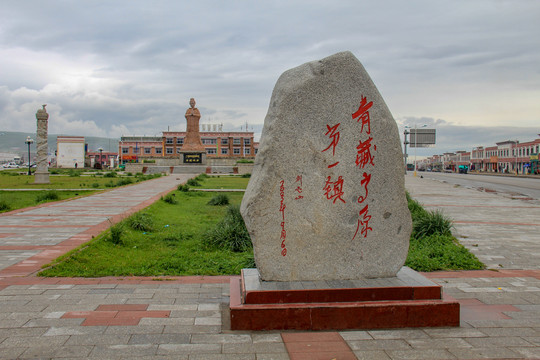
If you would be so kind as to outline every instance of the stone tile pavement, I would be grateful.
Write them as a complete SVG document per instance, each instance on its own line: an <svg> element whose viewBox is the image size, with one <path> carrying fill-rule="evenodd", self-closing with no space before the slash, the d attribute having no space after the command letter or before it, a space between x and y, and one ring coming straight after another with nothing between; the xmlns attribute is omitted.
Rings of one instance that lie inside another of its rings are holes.
<svg viewBox="0 0 540 360"><path fill-rule="evenodd" d="M323 360L376 359L540 359L540 272L536 250L540 237L535 235L534 225L508 225L522 227L518 237L515 231L491 241L491 231L502 231L509 222L503 211L492 211L507 206L517 220L511 223L527 224L534 219L526 217L538 213L540 207L523 202L495 197L479 198L474 190L457 188L425 179L407 177L407 186L411 194L429 207L451 211L456 220L456 234L484 260L498 259L488 264L492 270L430 273L428 277L444 286L445 296L459 300L462 307L461 327L455 328L436 328L317 332L275 331L269 332L229 331L227 312L230 277L111 278L89 279L67 278L41 278L31 275L33 267L20 268L15 272L6 271L14 265L2 265L4 269L0 274L0 359L172 359L199 360L248 359L252 360L319 359ZM37 233L27 246L36 246L35 250L24 249L31 260L34 252L42 252L63 242L66 235L60 231L58 244L54 245L42 241ZM0 233L17 234L0 238L0 246L9 247L1 241L22 238L25 233L9 222L9 227L0 227ZM52 223L59 225L74 213L53 208ZM466 212L474 213L476 223L489 222L485 232L475 230L465 217ZM112 208L99 210L110 216L121 216L120 210L113 214L111 209L125 205L111 202ZM97 225L78 228L84 233L105 222L102 217ZM167 186L173 187L175 181L167 176ZM89 198L88 204L105 204ZM45 208L39 208L41 215L47 217ZM496 208L473 207L473 205L488 205ZM136 192L145 192L142 185ZM26 227L31 234L34 227ZM47 228L51 234L56 228ZM26 216L37 216L35 212Z"/></svg>

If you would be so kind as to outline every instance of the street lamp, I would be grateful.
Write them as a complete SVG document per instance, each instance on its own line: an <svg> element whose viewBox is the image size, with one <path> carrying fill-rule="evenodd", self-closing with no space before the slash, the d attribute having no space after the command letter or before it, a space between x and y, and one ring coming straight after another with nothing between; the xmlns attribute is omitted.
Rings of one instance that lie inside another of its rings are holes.
<svg viewBox="0 0 540 360"><path fill-rule="evenodd" d="M100 169L104 168L103 167L102 155L103 149L101 146L100 148L98 148L99 153L100 151Z"/></svg>
<svg viewBox="0 0 540 360"><path fill-rule="evenodd" d="M29 137L31 136L27 136L25 142L28 146L28 175L31 175L31 169L30 152L30 147L34 140Z"/></svg>
<svg viewBox="0 0 540 360"><path fill-rule="evenodd" d="M409 142L407 140L407 135L411 133L407 131L408 126L405 126L404 133L404 157L405 171L405 175L407 175L407 161L408 157L407 152L407 144L409 144Z"/></svg>

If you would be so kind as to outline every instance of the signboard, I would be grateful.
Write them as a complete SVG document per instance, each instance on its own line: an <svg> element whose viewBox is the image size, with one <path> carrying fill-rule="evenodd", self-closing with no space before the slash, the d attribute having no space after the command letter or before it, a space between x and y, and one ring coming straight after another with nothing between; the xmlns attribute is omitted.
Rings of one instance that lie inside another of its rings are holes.
<svg viewBox="0 0 540 360"><path fill-rule="evenodd" d="M183 162L185 163L192 164L198 164L202 163L202 153L184 153L184 158Z"/></svg>
<svg viewBox="0 0 540 360"><path fill-rule="evenodd" d="M427 147L435 144L436 138L436 129L409 129L409 147Z"/></svg>

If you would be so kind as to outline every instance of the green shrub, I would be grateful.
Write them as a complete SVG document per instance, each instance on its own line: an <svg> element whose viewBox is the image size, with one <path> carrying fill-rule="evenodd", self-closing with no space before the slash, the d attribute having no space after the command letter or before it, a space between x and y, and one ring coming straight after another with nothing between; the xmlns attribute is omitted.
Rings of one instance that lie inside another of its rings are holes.
<svg viewBox="0 0 540 360"><path fill-rule="evenodd" d="M219 194L215 196L206 204L216 206L228 205L229 203L229 197L225 194Z"/></svg>
<svg viewBox="0 0 540 360"><path fill-rule="evenodd" d="M201 186L201 184L194 178L187 180L187 185L197 187L197 186Z"/></svg>
<svg viewBox="0 0 540 360"><path fill-rule="evenodd" d="M429 211L413 220L413 237L418 238L428 237L434 235L451 235L451 230L453 226L451 220L444 216L442 212L437 210L433 211Z"/></svg>
<svg viewBox="0 0 540 360"><path fill-rule="evenodd" d="M178 184L177 190L183 192L188 192L189 190L189 186L186 184L180 184L179 186Z"/></svg>
<svg viewBox="0 0 540 360"><path fill-rule="evenodd" d="M204 243L206 246L224 249L227 249L234 252L243 252L252 248L252 244L238 205L230 205L224 218L211 230L207 233L204 239Z"/></svg>
<svg viewBox="0 0 540 360"><path fill-rule="evenodd" d="M146 232L148 231L152 231L153 227L153 219L151 215L147 213L143 212L139 212L127 218L127 222L130 227L135 230Z"/></svg>
<svg viewBox="0 0 540 360"><path fill-rule="evenodd" d="M173 205L178 203L177 198L176 200L175 194L169 194L164 197L162 197L162 200L167 203L172 204L174 204Z"/></svg>
<svg viewBox="0 0 540 360"><path fill-rule="evenodd" d="M241 159L237 161L237 165L239 163L254 163L254 160L242 159Z"/></svg>
<svg viewBox="0 0 540 360"><path fill-rule="evenodd" d="M36 203L48 201L54 201L59 199L59 195L57 191L53 190L48 190L50 191L45 191L39 194L38 195L36 198Z"/></svg>
<svg viewBox="0 0 540 360"><path fill-rule="evenodd" d="M134 183L132 182L134 181L130 178L122 178L117 181L115 186L122 186L126 185Z"/></svg>
<svg viewBox="0 0 540 360"><path fill-rule="evenodd" d="M123 237L124 227L122 223L117 223L110 228L110 236L106 237L105 240L112 243L116 245L124 245Z"/></svg>
<svg viewBox="0 0 540 360"><path fill-rule="evenodd" d="M106 187L115 187L116 185L112 180L106 183L105 184Z"/></svg>
<svg viewBox="0 0 540 360"><path fill-rule="evenodd" d="M100 184L99 186L99 183L95 182L94 184L93 182L91 186L94 188L99 188Z"/></svg>
<svg viewBox="0 0 540 360"><path fill-rule="evenodd" d="M67 174L71 177L78 177L80 176L80 172L73 169L70 169L69 173Z"/></svg>
<svg viewBox="0 0 540 360"><path fill-rule="evenodd" d="M250 178L251 177L251 173L244 173L246 174L242 174L241 177L244 178Z"/></svg>
<svg viewBox="0 0 540 360"><path fill-rule="evenodd" d="M55 175L60 173L59 172L59 171L55 169L51 170L50 169L50 173Z"/></svg>
<svg viewBox="0 0 540 360"><path fill-rule="evenodd" d="M111 178L117 177L117 173L115 172L109 172L105 174L104 173L104 177Z"/></svg>
<svg viewBox="0 0 540 360"><path fill-rule="evenodd" d="M6 211L10 210L11 207L4 201L0 201L0 212Z"/></svg>
<svg viewBox="0 0 540 360"><path fill-rule="evenodd" d="M471 253L464 247L451 235L445 235L438 234L418 239L416 238L411 238L408 256L405 265L412 268L417 271L425 271L427 272L440 270L483 269L485 265L477 259L476 256Z"/></svg>
<svg viewBox="0 0 540 360"><path fill-rule="evenodd" d="M198 175L195 179L195 180L199 181L203 181L208 178L210 177L205 173L202 173Z"/></svg>

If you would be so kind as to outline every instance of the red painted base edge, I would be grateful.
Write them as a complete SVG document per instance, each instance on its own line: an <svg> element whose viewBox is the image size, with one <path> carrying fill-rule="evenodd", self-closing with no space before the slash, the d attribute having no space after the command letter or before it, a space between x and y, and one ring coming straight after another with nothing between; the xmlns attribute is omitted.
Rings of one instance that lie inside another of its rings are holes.
<svg viewBox="0 0 540 360"><path fill-rule="evenodd" d="M244 298L244 304L269 304L292 303L361 302L365 301L404 300L430 300L441 299L441 286L424 286L420 287L405 286L401 287L385 287L326 289L294 290L269 290L245 291Z"/></svg>
<svg viewBox="0 0 540 360"><path fill-rule="evenodd" d="M414 300L341 302L269 304L242 304L240 279L231 279L230 286L230 308L231 330L324 330L357 329L397 328L412 327L438 327L459 326L460 305L457 301L441 300Z"/></svg>

